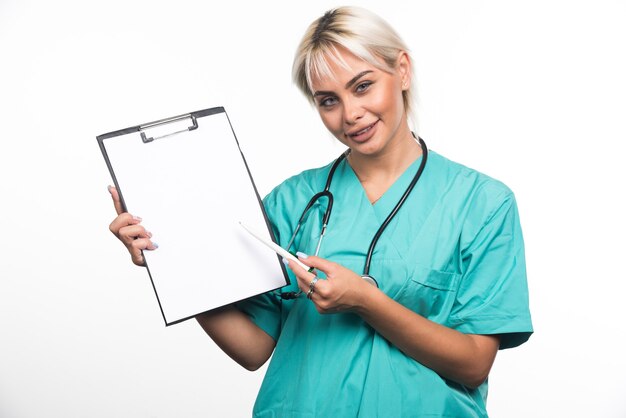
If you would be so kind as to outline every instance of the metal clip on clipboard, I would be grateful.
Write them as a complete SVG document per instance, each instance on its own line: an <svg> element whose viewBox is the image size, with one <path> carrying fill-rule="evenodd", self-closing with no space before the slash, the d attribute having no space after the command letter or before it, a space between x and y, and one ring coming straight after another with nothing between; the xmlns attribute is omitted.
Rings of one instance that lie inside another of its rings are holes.
<svg viewBox="0 0 626 418"><path fill-rule="evenodd" d="M161 139L181 133L191 131L197 129L198 127L196 116L192 114L185 114L177 116L160 120L143 125L139 126L141 137L143 143L149 143L157 139ZM147 137L144 130L150 129L155 127L169 124L184 120L186 119L191 119L193 125L184 129L158 136L151 137Z"/></svg>

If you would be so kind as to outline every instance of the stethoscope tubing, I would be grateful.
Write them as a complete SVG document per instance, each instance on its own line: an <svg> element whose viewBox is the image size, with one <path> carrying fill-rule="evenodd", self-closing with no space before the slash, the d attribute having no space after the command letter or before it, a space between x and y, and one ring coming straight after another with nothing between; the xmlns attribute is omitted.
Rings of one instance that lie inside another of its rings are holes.
<svg viewBox="0 0 626 418"><path fill-rule="evenodd" d="M378 229L374 235L367 252L363 272L361 277L378 288L378 282L369 273L374 251L378 241L389 224L403 205L419 180L425 168L428 156L428 150L426 145L421 137L416 137L422 151L422 159L418 169L411 182L397 203ZM290 249L308 211L320 198L325 197L329 200L322 221L322 229L315 253L317 256L328 224L331 216L334 198L330 188L335 172L341 162L346 158L350 151L350 148L339 156L334 162L329 172L325 186L323 191L316 193L308 202L300 217L289 242L286 248ZM282 299L294 299L303 292L293 292L281 293Z"/></svg>
<svg viewBox="0 0 626 418"><path fill-rule="evenodd" d="M369 275L370 267L373 254L376 245L383 232L402 206L417 183L423 172L427 161L428 151L425 143L422 138L418 137L418 140L422 150L422 159L419 167L411 182L393 209L381 225L374 236L370 244L367 254L362 276L371 278L375 281L373 277Z"/></svg>

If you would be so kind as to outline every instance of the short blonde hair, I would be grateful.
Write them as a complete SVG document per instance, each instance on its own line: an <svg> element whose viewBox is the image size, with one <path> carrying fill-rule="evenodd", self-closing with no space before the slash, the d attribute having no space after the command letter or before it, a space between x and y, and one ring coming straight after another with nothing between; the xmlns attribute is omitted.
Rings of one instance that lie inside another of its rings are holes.
<svg viewBox="0 0 626 418"><path fill-rule="evenodd" d="M306 31L298 47L293 61L292 76L294 82L306 97L313 103L312 80L316 78L334 77L329 65L329 60L346 67L345 63L341 60L337 47L343 47L351 53L379 69L389 73L395 70L398 56L400 52L406 52L411 60L408 48L398 34L387 22L377 15L365 9L351 6L331 9L311 24ZM412 108L412 93L410 88L402 93L406 114L410 115Z"/></svg>

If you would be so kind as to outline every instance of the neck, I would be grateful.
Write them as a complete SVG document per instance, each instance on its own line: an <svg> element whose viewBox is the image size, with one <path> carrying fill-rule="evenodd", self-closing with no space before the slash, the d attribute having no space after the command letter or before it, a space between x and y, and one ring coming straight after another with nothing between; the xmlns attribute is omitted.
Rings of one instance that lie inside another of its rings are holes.
<svg viewBox="0 0 626 418"><path fill-rule="evenodd" d="M351 152L347 158L352 168L361 182L369 182L379 180L385 181L398 178L422 153L420 145L407 127L406 133L391 143L383 150L379 154L373 155L367 155Z"/></svg>

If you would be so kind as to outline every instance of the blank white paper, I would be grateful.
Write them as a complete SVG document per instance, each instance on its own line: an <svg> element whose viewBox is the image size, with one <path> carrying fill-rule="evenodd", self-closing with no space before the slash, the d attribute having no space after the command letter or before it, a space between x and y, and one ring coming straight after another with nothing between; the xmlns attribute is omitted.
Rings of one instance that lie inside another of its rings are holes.
<svg viewBox="0 0 626 418"><path fill-rule="evenodd" d="M226 113L219 113L197 118L198 128L144 143L138 131L108 138L102 140L114 176L129 213L141 217L144 227L153 234L152 240L160 245L156 251L143 251L165 321L167 325L186 319L199 313L287 285L287 280L283 268L276 254L261 246L239 225L240 221L271 238L257 195ZM176 131L191 125L191 119L185 119L179 123L166 125L145 132L148 137Z"/></svg>

